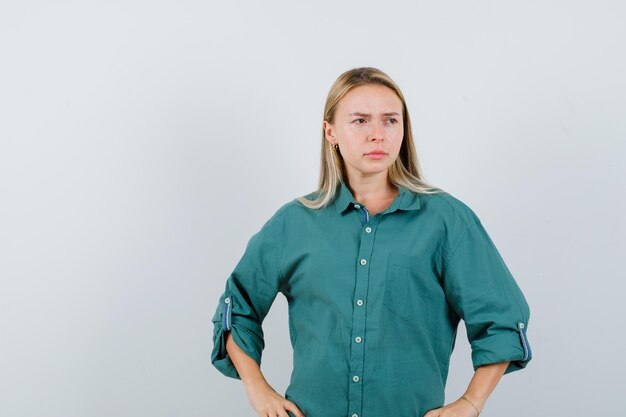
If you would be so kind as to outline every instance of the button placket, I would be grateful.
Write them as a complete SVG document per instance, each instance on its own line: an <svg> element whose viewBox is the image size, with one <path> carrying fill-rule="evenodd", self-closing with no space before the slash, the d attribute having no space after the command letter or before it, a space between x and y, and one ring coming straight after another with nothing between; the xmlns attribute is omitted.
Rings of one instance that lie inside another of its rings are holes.
<svg viewBox="0 0 626 417"><path fill-rule="evenodd" d="M369 212L366 207L359 204L354 204L354 208L355 208L359 210L363 210L364 218L364 222L365 224L369 223L370 217L370 216Z"/></svg>
<svg viewBox="0 0 626 417"><path fill-rule="evenodd" d="M370 264L376 234L374 232L380 220L380 216L376 216L370 217L366 208L359 204L355 204L354 207L363 211L365 215L364 221L361 228L361 236L358 254L357 258L358 262L356 270L355 301L356 306L353 308L352 325L352 335L350 369L352 382L350 385L348 396L349 402L349 409L354 413L353 416L358 416L361 411L363 395L363 381L365 341L366 330L365 323L366 309L362 308L365 304L365 298L369 284L370 270Z"/></svg>

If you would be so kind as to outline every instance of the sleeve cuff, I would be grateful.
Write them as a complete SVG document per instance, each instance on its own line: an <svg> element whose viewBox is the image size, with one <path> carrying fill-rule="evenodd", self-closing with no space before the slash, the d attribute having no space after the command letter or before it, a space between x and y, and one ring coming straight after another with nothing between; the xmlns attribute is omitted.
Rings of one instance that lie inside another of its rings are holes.
<svg viewBox="0 0 626 417"><path fill-rule="evenodd" d="M507 374L525 368L532 358L532 351L526 335L526 325L522 322L517 322L518 332L499 333L483 339L475 340L472 344L472 361L474 370L483 365L509 361L510 363L504 373Z"/></svg>
<svg viewBox="0 0 626 417"><path fill-rule="evenodd" d="M214 367L224 375L233 378L242 380L236 369L226 349L226 333L230 331L235 342L247 355L255 360L260 367L261 361L261 353L264 347L264 343L262 329L255 321L239 316L232 316L230 306L228 301L226 301L222 313L213 319L214 330L213 333L213 349L211 355L211 361Z"/></svg>

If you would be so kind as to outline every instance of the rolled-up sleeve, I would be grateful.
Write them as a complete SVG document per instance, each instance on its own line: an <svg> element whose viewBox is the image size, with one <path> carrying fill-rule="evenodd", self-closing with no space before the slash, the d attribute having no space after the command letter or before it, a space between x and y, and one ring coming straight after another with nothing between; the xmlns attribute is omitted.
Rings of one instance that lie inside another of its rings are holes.
<svg viewBox="0 0 626 417"><path fill-rule="evenodd" d="M527 335L530 312L528 303L489 235L476 215L472 212L471 219L460 226L444 258L443 278L446 297L450 305L464 321L472 351L472 361L474 370L483 365L501 362L511 361L504 374L525 368L533 356Z"/></svg>
<svg viewBox="0 0 626 417"><path fill-rule="evenodd" d="M228 278L212 319L213 325L213 349L211 355L211 362L222 374L237 379L241 379L226 350L226 336L229 331L237 345L260 365L262 353L265 345L262 323L281 288L282 278L278 264L279 254L276 222L279 214L275 214L248 241L244 253Z"/></svg>

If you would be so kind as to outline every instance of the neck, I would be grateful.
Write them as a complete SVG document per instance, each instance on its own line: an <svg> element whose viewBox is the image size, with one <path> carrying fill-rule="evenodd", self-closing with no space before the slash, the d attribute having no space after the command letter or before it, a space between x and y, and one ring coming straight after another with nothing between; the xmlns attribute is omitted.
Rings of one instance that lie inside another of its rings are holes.
<svg viewBox="0 0 626 417"><path fill-rule="evenodd" d="M358 177L348 180L349 186L356 201L377 201L393 199L398 195L398 191L397 187L393 186L388 180L387 172L383 172L369 177Z"/></svg>

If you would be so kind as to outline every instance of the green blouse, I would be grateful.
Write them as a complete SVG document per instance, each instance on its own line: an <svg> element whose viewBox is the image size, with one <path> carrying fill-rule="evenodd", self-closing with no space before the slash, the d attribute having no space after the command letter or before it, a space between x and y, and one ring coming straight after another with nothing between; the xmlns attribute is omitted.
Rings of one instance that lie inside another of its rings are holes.
<svg viewBox="0 0 626 417"><path fill-rule="evenodd" d="M474 370L484 364L511 361L504 374L523 369L533 357L526 334L530 312L526 299L476 214L465 204L448 193L416 194L402 187L392 203L386 210L371 216L366 207L356 201L346 184L342 183L332 204L321 210L309 209L295 199L281 206L248 242L243 255L227 280L213 317L213 338L212 363L223 375L241 379L225 349L225 332L230 331L237 345L260 365L264 341L262 323L278 293L282 293L288 302L290 339L293 350L293 368L289 385L284 396L298 406L307 417L340 417L421 416L429 410L445 405L445 385L459 321L464 320Z"/></svg>

